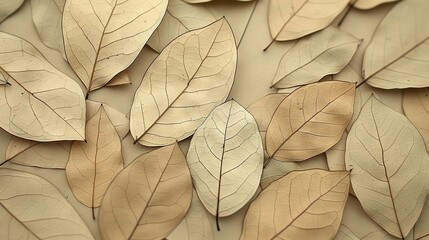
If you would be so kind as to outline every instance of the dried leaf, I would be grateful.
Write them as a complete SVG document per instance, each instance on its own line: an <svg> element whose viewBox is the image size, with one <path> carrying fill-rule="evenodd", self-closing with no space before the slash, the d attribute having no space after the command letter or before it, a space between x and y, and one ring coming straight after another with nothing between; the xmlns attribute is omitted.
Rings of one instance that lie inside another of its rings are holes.
<svg viewBox="0 0 429 240"><path fill-rule="evenodd" d="M326 0L316 0L312 1L304 0L293 0L289 1L277 0L270 0L268 12L270 32L273 39L279 41L283 41L296 39L320 30L328 26L342 11L348 4L349 0L336 0L327 2Z"/></svg>
<svg viewBox="0 0 429 240"><path fill-rule="evenodd" d="M426 0L406 0L398 3L384 18L378 27L371 42L368 46L365 52L363 64L364 77L369 85L379 88L389 89L400 88L419 88L429 86L429 60L427 53L429 50L429 28L421 27L429 25L429 5ZM409 16L412 12L412 17Z"/></svg>
<svg viewBox="0 0 429 240"><path fill-rule="evenodd" d="M266 146L269 156L277 160L286 161L301 161L324 152L338 142L352 117L355 92L355 84L351 83L335 81L327 81L308 85L295 91L282 102L274 114L266 134Z"/></svg>
<svg viewBox="0 0 429 240"><path fill-rule="evenodd" d="M17 37L4 33L0 33L0 69L9 76L10 85L1 85L0 104L0 127L12 134L19 137L31 140L46 142L47 141L70 140L84 140L85 132L85 100L81 89L75 81L52 66L42 55L36 48L26 41Z"/></svg>
<svg viewBox="0 0 429 240"><path fill-rule="evenodd" d="M349 172L330 172L323 170L307 170L305 171L294 171L272 183L265 189L261 193L257 198L250 206L245 218L241 239L320 239L332 239L337 231L340 224L344 207L348 196L349 178Z"/></svg>
<svg viewBox="0 0 429 240"><path fill-rule="evenodd" d="M428 229L429 223L429 202L427 199L426 202L419 218L416 223L412 232L408 235L406 239L421 240L428 240L429 238L429 227ZM412 238L410 238L411 236L412 234Z"/></svg>
<svg viewBox="0 0 429 240"><path fill-rule="evenodd" d="M170 144L184 139L192 135L196 129L202 124L209 113L217 106L225 101L232 86L235 74L237 59L237 51L234 37L231 29L226 19L222 18L207 27L189 32L182 35L169 44L152 64L147 71L139 88L136 93L131 111L130 121L131 133L136 142L148 146L160 146Z"/></svg>
<svg viewBox="0 0 429 240"><path fill-rule="evenodd" d="M75 197L84 205L93 209L100 206L103 197L109 185L113 179L124 167L121 149L121 141L102 104L97 113L87 122L86 129L86 134L87 138L86 142L73 142L70 153L70 157L66 167L66 174L69 185Z"/></svg>
<svg viewBox="0 0 429 240"><path fill-rule="evenodd" d="M83 239L94 239L86 225L76 211L56 188L45 180L35 175L15 170L2 168L0 172L0 239L60 239L64 240Z"/></svg>
<svg viewBox="0 0 429 240"><path fill-rule="evenodd" d="M153 151L149 153L139 156L116 177L109 187L102 202L99 217L99 226L101 235L103 239L121 240L122 239L161 239L167 236L182 220L185 216L191 203L192 195L192 184L189 170L187 166L185 157L176 143Z"/></svg>
<svg viewBox="0 0 429 240"><path fill-rule="evenodd" d="M353 6L356 8L363 10L365 10L373 8L385 3L400 1L398 0L354 0L353 2Z"/></svg>
<svg viewBox="0 0 429 240"><path fill-rule="evenodd" d="M346 66L353 56L356 51L360 41L354 37L347 33L330 26L322 31L301 39L282 56L271 86L278 88L287 88L304 85L318 81L323 77L330 74L335 74L339 72Z"/></svg>
<svg viewBox="0 0 429 240"><path fill-rule="evenodd" d="M212 1L213 0L182 0L185 2L192 4L204 3ZM235 0L238 2L249 2L253 0L251 0Z"/></svg>
<svg viewBox="0 0 429 240"><path fill-rule="evenodd" d="M281 178L291 172L297 170L302 170L302 167L296 163L292 162L286 162L278 161L274 159L271 159L268 164L263 170L260 184L262 189L264 189L268 187L271 183Z"/></svg>
<svg viewBox="0 0 429 240"><path fill-rule="evenodd" d="M346 169L352 170L351 179L354 190L363 207L370 217L392 235L403 238L408 234L417 220L422 210L424 202L428 195L429 166L429 158L422 137L406 117L390 109L372 96L362 110L360 116L351 129L347 140L346 153Z"/></svg>
<svg viewBox="0 0 429 240"><path fill-rule="evenodd" d="M87 105L87 121L95 116L96 114L99 110L102 105L104 109L107 114L107 115L114 127L121 140L125 138L129 131L129 120L127 116L115 109L106 104L104 104L100 102L97 102L88 100L86 101Z"/></svg>
<svg viewBox="0 0 429 240"><path fill-rule="evenodd" d="M160 53L169 43L180 35L191 30L194 30L208 25L216 20L215 16L208 10L206 6L202 5L193 5L186 3L181 0L169 0L166 13L161 23L149 39L148 44L151 48Z"/></svg>
<svg viewBox="0 0 429 240"><path fill-rule="evenodd" d="M148 0L143 2L138 0L118 1L100 1L96 2L77 0L67 0L64 8L63 19L63 31L66 56L70 65L88 89L90 91L100 88L108 83L112 78L131 64L137 56L153 32L160 23L166 9L168 0Z"/></svg>
<svg viewBox="0 0 429 240"><path fill-rule="evenodd" d="M333 146L325 152L329 169L329 170L334 171L346 171L345 160L346 140L348 135L347 132L344 132L340 140Z"/></svg>
<svg viewBox="0 0 429 240"><path fill-rule="evenodd" d="M429 120L429 88L424 88L422 89L406 89L403 94L403 108L404 112L407 117L413 124L421 134L425 142L426 148L429 153L429 128L428 124Z"/></svg>
<svg viewBox="0 0 429 240"><path fill-rule="evenodd" d="M117 75L105 85L105 86L109 87L122 85L131 84L130 78L127 70L124 70Z"/></svg>
<svg viewBox="0 0 429 240"><path fill-rule="evenodd" d="M362 82L363 81L363 77L350 65L347 65L338 73L332 76L332 80L344 81L349 82L353 82L358 84Z"/></svg>
<svg viewBox="0 0 429 240"><path fill-rule="evenodd" d="M1 22L14 12L21 6L24 1L25 0L1 0L0 3L0 22Z"/></svg>
<svg viewBox="0 0 429 240"><path fill-rule="evenodd" d="M255 121L252 115L236 102L232 100L221 105L213 110L201 126L196 131L191 141L187 156L187 159L198 195L206 209L213 215L217 217L225 217L231 215L241 209L252 197L256 191L261 177L264 157L263 152L262 141Z"/></svg>

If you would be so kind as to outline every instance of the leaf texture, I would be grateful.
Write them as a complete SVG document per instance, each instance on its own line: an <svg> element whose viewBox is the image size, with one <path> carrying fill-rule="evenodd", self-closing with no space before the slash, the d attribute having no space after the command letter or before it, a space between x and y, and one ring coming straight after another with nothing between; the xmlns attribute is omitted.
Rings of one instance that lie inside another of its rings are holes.
<svg viewBox="0 0 429 240"><path fill-rule="evenodd" d="M284 41L296 39L320 30L328 26L342 11L348 4L349 0L336 0L332 1L320 0L315 0L311 1L307 0L292 0L288 1L278 0L270 0L268 12L269 24L271 35L274 40L280 41Z"/></svg>
<svg viewBox="0 0 429 240"><path fill-rule="evenodd" d="M353 6L356 8L363 10L367 10L378 6L385 3L400 1L398 0L354 0L353 2Z"/></svg>
<svg viewBox="0 0 429 240"><path fill-rule="evenodd" d="M346 142L348 134L344 132L340 140L333 146L325 152L329 169L329 170L334 171L339 171L337 170L345 171L346 169L345 162L345 158Z"/></svg>
<svg viewBox="0 0 429 240"><path fill-rule="evenodd" d="M6 33L0 33L0 69L9 76L10 85L1 85L0 104L0 127L15 136L31 140L46 142L47 141L70 140L84 140L85 132L85 100L81 89L76 82L52 66L33 45L24 40Z"/></svg>
<svg viewBox="0 0 429 240"><path fill-rule="evenodd" d="M75 197L83 204L88 207L95 208L100 206L103 197L109 185L117 174L122 170L124 166L121 149L121 141L103 106L101 106L96 114L87 122L86 129L87 138L86 142L73 142L70 153L70 157L66 167L66 174L69 185Z"/></svg>
<svg viewBox="0 0 429 240"><path fill-rule="evenodd" d="M124 70L117 75L104 86L108 87L112 87L115 86L131 84L131 82L128 71L126 70Z"/></svg>
<svg viewBox="0 0 429 240"><path fill-rule="evenodd" d="M398 3L384 18L378 27L371 42L365 51L363 65L364 77L369 85L379 88L389 89L400 88L419 88L429 86L429 56L426 54L429 49L429 28L422 28L420 27L429 25L429 5L426 0L406 0ZM411 12L414 17L409 17Z"/></svg>
<svg viewBox="0 0 429 240"><path fill-rule="evenodd" d="M338 142L352 117L355 92L355 85L351 83L335 81L328 81L308 85L295 91L281 103L274 114L267 131L266 138L266 148L269 156L277 160L286 161L301 161L324 152Z"/></svg>
<svg viewBox="0 0 429 240"><path fill-rule="evenodd" d="M286 162L278 161L274 159L271 159L268 164L263 170L260 184L262 189L264 189L268 187L271 183L281 178L291 172L297 170L303 170L301 166L299 164L292 162Z"/></svg>
<svg viewBox="0 0 429 240"><path fill-rule="evenodd" d="M426 148L429 153L429 128L428 124L429 120L429 88L424 88L420 89L408 89L404 90L403 95L403 108L404 112L407 117L413 124L421 134L426 144Z"/></svg>
<svg viewBox="0 0 429 240"><path fill-rule="evenodd" d="M15 170L10 169L0 168L0 175L0 239L55 239L59 240L90 239L94 239L83 220L58 190L45 180L35 175Z"/></svg>
<svg viewBox="0 0 429 240"><path fill-rule="evenodd" d="M407 236L406 240L428 240L429 238L429 231L428 227L429 225L429 206L428 201L427 199L421 214L413 229L412 233L411 233Z"/></svg>
<svg viewBox="0 0 429 240"><path fill-rule="evenodd" d="M280 239L331 239L335 236L341 221L345 204L348 196L349 178L349 172L330 172L323 170L308 170L306 171L294 171L272 183L265 189L261 193L257 198L250 206L245 218L241 239L253 239L257 240Z"/></svg>
<svg viewBox="0 0 429 240"><path fill-rule="evenodd" d="M184 33L193 30L204 27L217 20L216 19L212 12L210 12L206 6L202 5L192 5L185 2L181 0L169 0L166 13L163 19L158 27L149 39L148 44L151 48L158 52L160 52L173 40Z"/></svg>
<svg viewBox="0 0 429 240"><path fill-rule="evenodd" d="M131 134L136 141L146 146L159 146L171 144L191 136L214 108L225 101L233 84L237 60L237 51L234 37L227 20L223 18L206 27L183 34L168 45L148 69L143 79L142 84L137 90L131 110L130 119Z"/></svg>
<svg viewBox="0 0 429 240"><path fill-rule="evenodd" d="M153 151L138 157L117 176L109 187L102 202L99 214L99 226L101 235L103 239L121 240L122 239L162 239L169 235L182 220L185 216L191 203L192 195L192 184L189 170L187 166L185 157L176 143Z"/></svg>
<svg viewBox="0 0 429 240"><path fill-rule="evenodd" d="M263 154L262 141L255 121L252 115L241 106L233 100L231 100L221 105L213 110L202 125L198 128L193 137L187 155L187 159L198 195L206 209L213 215L217 217L223 217L231 215L241 209L252 197L256 191L261 177L264 157Z"/></svg>
<svg viewBox="0 0 429 240"><path fill-rule="evenodd" d="M365 105L358 119L353 126L348 136L346 150L346 168L352 171L351 180L353 188L364 209L369 215L376 222L392 235L402 238L408 234L419 217L428 194L429 166L429 158L422 138L413 125L402 115L392 110L373 97Z"/></svg>
<svg viewBox="0 0 429 240"><path fill-rule="evenodd" d="M321 31L299 40L282 56L271 86L278 88L287 88L309 84L319 81L323 77L330 74L335 74L339 72L346 66L353 56L356 51L360 41L351 35L336 28L331 26Z"/></svg>
<svg viewBox="0 0 429 240"><path fill-rule="evenodd" d="M137 0L99 0L95 1L85 0L67 0L64 8L63 19L63 31L65 47L65 52L70 65L88 89L90 91L100 88L108 83L112 78L131 64L137 56L153 32L160 23L165 13L168 1L166 0L149 0L144 2Z"/></svg>
<svg viewBox="0 0 429 240"><path fill-rule="evenodd" d="M0 22L1 22L14 12L21 6L24 1L25 0L2 0L0 3Z"/></svg>

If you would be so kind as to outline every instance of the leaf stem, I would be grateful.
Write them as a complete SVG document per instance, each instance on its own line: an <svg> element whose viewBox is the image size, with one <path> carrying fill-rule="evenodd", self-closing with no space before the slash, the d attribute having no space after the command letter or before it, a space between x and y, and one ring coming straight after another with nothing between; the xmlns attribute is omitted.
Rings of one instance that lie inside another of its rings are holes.
<svg viewBox="0 0 429 240"><path fill-rule="evenodd" d="M248 27L253 16L257 5L258 4L258 0L255 0L255 2L249 17L244 29L243 34L242 34L240 39L237 45L237 49L239 48L246 32L247 32Z"/></svg>
<svg viewBox="0 0 429 240"><path fill-rule="evenodd" d="M348 4L347 9L345 13L340 20L337 26L338 27L340 27L345 19L348 15L350 12L352 8L352 5L350 4Z"/></svg>

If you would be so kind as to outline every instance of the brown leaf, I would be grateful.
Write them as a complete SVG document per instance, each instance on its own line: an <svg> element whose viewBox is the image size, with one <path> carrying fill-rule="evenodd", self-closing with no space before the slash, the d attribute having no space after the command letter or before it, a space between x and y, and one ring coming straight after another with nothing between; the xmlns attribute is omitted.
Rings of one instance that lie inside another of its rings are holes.
<svg viewBox="0 0 429 240"><path fill-rule="evenodd" d="M265 189L261 193L257 198L250 206L245 218L241 239L252 239L256 240L277 239L332 239L337 231L340 224L343 213L342 213L348 196L349 180L349 172L330 172L323 170L307 170L305 171L294 171L272 183Z"/></svg>
<svg viewBox="0 0 429 240"><path fill-rule="evenodd" d="M161 239L167 236L181 221L185 216L191 202L192 194L192 184L190 175L185 158L178 145L174 144L153 151L149 153L139 156L116 177L109 187L102 202L99 217L99 226L101 235L103 239L121 240L122 239Z"/></svg>
<svg viewBox="0 0 429 240"><path fill-rule="evenodd" d="M403 108L404 112L407 117L413 124L421 134L426 144L426 148L429 153L429 127L428 122L429 124L429 88L424 88L420 89L408 89L404 90L403 97Z"/></svg>

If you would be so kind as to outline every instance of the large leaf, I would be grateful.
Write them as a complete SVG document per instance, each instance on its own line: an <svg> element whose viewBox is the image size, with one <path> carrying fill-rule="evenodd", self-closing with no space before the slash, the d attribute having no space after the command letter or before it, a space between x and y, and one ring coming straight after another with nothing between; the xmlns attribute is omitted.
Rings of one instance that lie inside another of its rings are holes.
<svg viewBox="0 0 429 240"><path fill-rule="evenodd" d="M25 0L1 0L0 3L0 22L1 22L14 12L21 6L24 1Z"/></svg>
<svg viewBox="0 0 429 240"><path fill-rule="evenodd" d="M10 85L0 85L1 94L0 95L0 127L12 134L19 137L31 140L39 141L76 140L84 140L85 132L85 100L81 89L75 81L52 66L42 55L36 48L26 41L17 37L4 33L0 33L0 70L4 71L8 76Z"/></svg>
<svg viewBox="0 0 429 240"><path fill-rule="evenodd" d="M363 10L365 10L373 8L385 3L400 1L398 0L351 0L350 2L352 3L354 7Z"/></svg>
<svg viewBox="0 0 429 240"><path fill-rule="evenodd" d="M93 217L95 220L94 212L94 208L99 207L102 199L109 185L113 179L123 168L123 161L121 149L121 140L106 112L102 105L96 114L87 122L86 129L86 134L87 138L85 142L73 142L70 153L70 157L66 167L66 174L69 185L75 197L84 205L93 209Z"/></svg>
<svg viewBox="0 0 429 240"><path fill-rule="evenodd" d="M353 126L348 136L346 148L346 169L352 170L351 179L353 188L364 209L369 215L376 222L392 235L403 238L408 234L419 217L428 194L429 174L429 158L422 137L406 117L390 109L372 96L362 110L360 116Z"/></svg>
<svg viewBox="0 0 429 240"><path fill-rule="evenodd" d="M255 120L251 114L233 100L231 100L216 108L210 114L202 125L198 128L193 137L187 155L187 159L198 195L206 209L213 215L217 217L223 217L231 215L243 207L252 197L256 191L261 177L264 157L263 154L262 141Z"/></svg>
<svg viewBox="0 0 429 240"><path fill-rule="evenodd" d="M429 58L427 53L429 50L429 28L420 26L429 26L429 5L427 0L406 0L398 3L384 18L378 27L371 42L368 46L365 52L363 64L364 77L369 85L379 88L389 89L400 88L419 88L429 86Z"/></svg>
<svg viewBox="0 0 429 240"><path fill-rule="evenodd" d="M88 89L90 91L100 88L109 82L112 78L131 64L137 56L153 32L160 23L166 9L168 0L147 0L143 2L139 0L117 1L112 0L104 1L76 0L67 0L64 8L63 19L63 31L66 56L70 65Z"/></svg>
<svg viewBox="0 0 429 240"><path fill-rule="evenodd" d="M116 177L109 187L103 199L100 210L99 217L99 226L101 235L103 239L121 240L124 239L162 239L170 234L185 216L191 203L192 193L192 184L189 170L187 166L185 157L176 143L169 146L158 149L146 154L139 156Z"/></svg>
<svg viewBox="0 0 429 240"><path fill-rule="evenodd" d="M282 161L301 161L324 152L339 141L353 114L353 107L355 92L355 84L346 82L332 81L327 81L308 85L297 90L287 97L279 106L274 114L267 131L266 138L266 148L269 156Z"/></svg>
<svg viewBox="0 0 429 240"><path fill-rule="evenodd" d="M426 148L429 153L429 124L428 126L429 120L429 88L424 88L420 89L408 89L404 91L403 96L403 108L404 112L407 117L413 124L421 134L426 144Z"/></svg>
<svg viewBox="0 0 429 240"><path fill-rule="evenodd" d="M278 88L287 88L304 85L318 81L323 77L330 74L335 74L339 72L346 66L353 56L360 42L361 41L347 33L333 27L329 27L321 31L301 39L286 52L281 59L276 73L271 86Z"/></svg>
<svg viewBox="0 0 429 240"><path fill-rule="evenodd" d="M171 144L191 136L214 108L225 101L234 81L237 59L237 51L234 37L228 22L223 18L206 27L189 32L182 35L169 44L152 64L147 71L139 88L136 93L131 110L130 121L131 133L134 139L145 146L157 146Z"/></svg>
<svg viewBox="0 0 429 240"><path fill-rule="evenodd" d="M322 170L308 170L306 171L294 171L272 183L265 189L261 193L257 198L250 206L244 221L244 225L241 237L242 240L249 239L259 240L274 239L332 239L334 236L340 224L344 207L348 196L349 178L349 172L330 172Z"/></svg>
<svg viewBox="0 0 429 240"><path fill-rule="evenodd" d="M88 239L94 239L87 227L78 214L58 190L45 180L35 175L15 170L2 168L0 172L0 239L59 239L63 240Z"/></svg>
<svg viewBox="0 0 429 240"><path fill-rule="evenodd" d="M161 52L165 46L167 46L169 43L180 35L188 31L203 27L208 25L216 20L215 16L208 10L206 6L202 5L195 5L189 4L180 0L169 0L166 13L161 23L155 31L149 40L148 45L156 51Z"/></svg>

